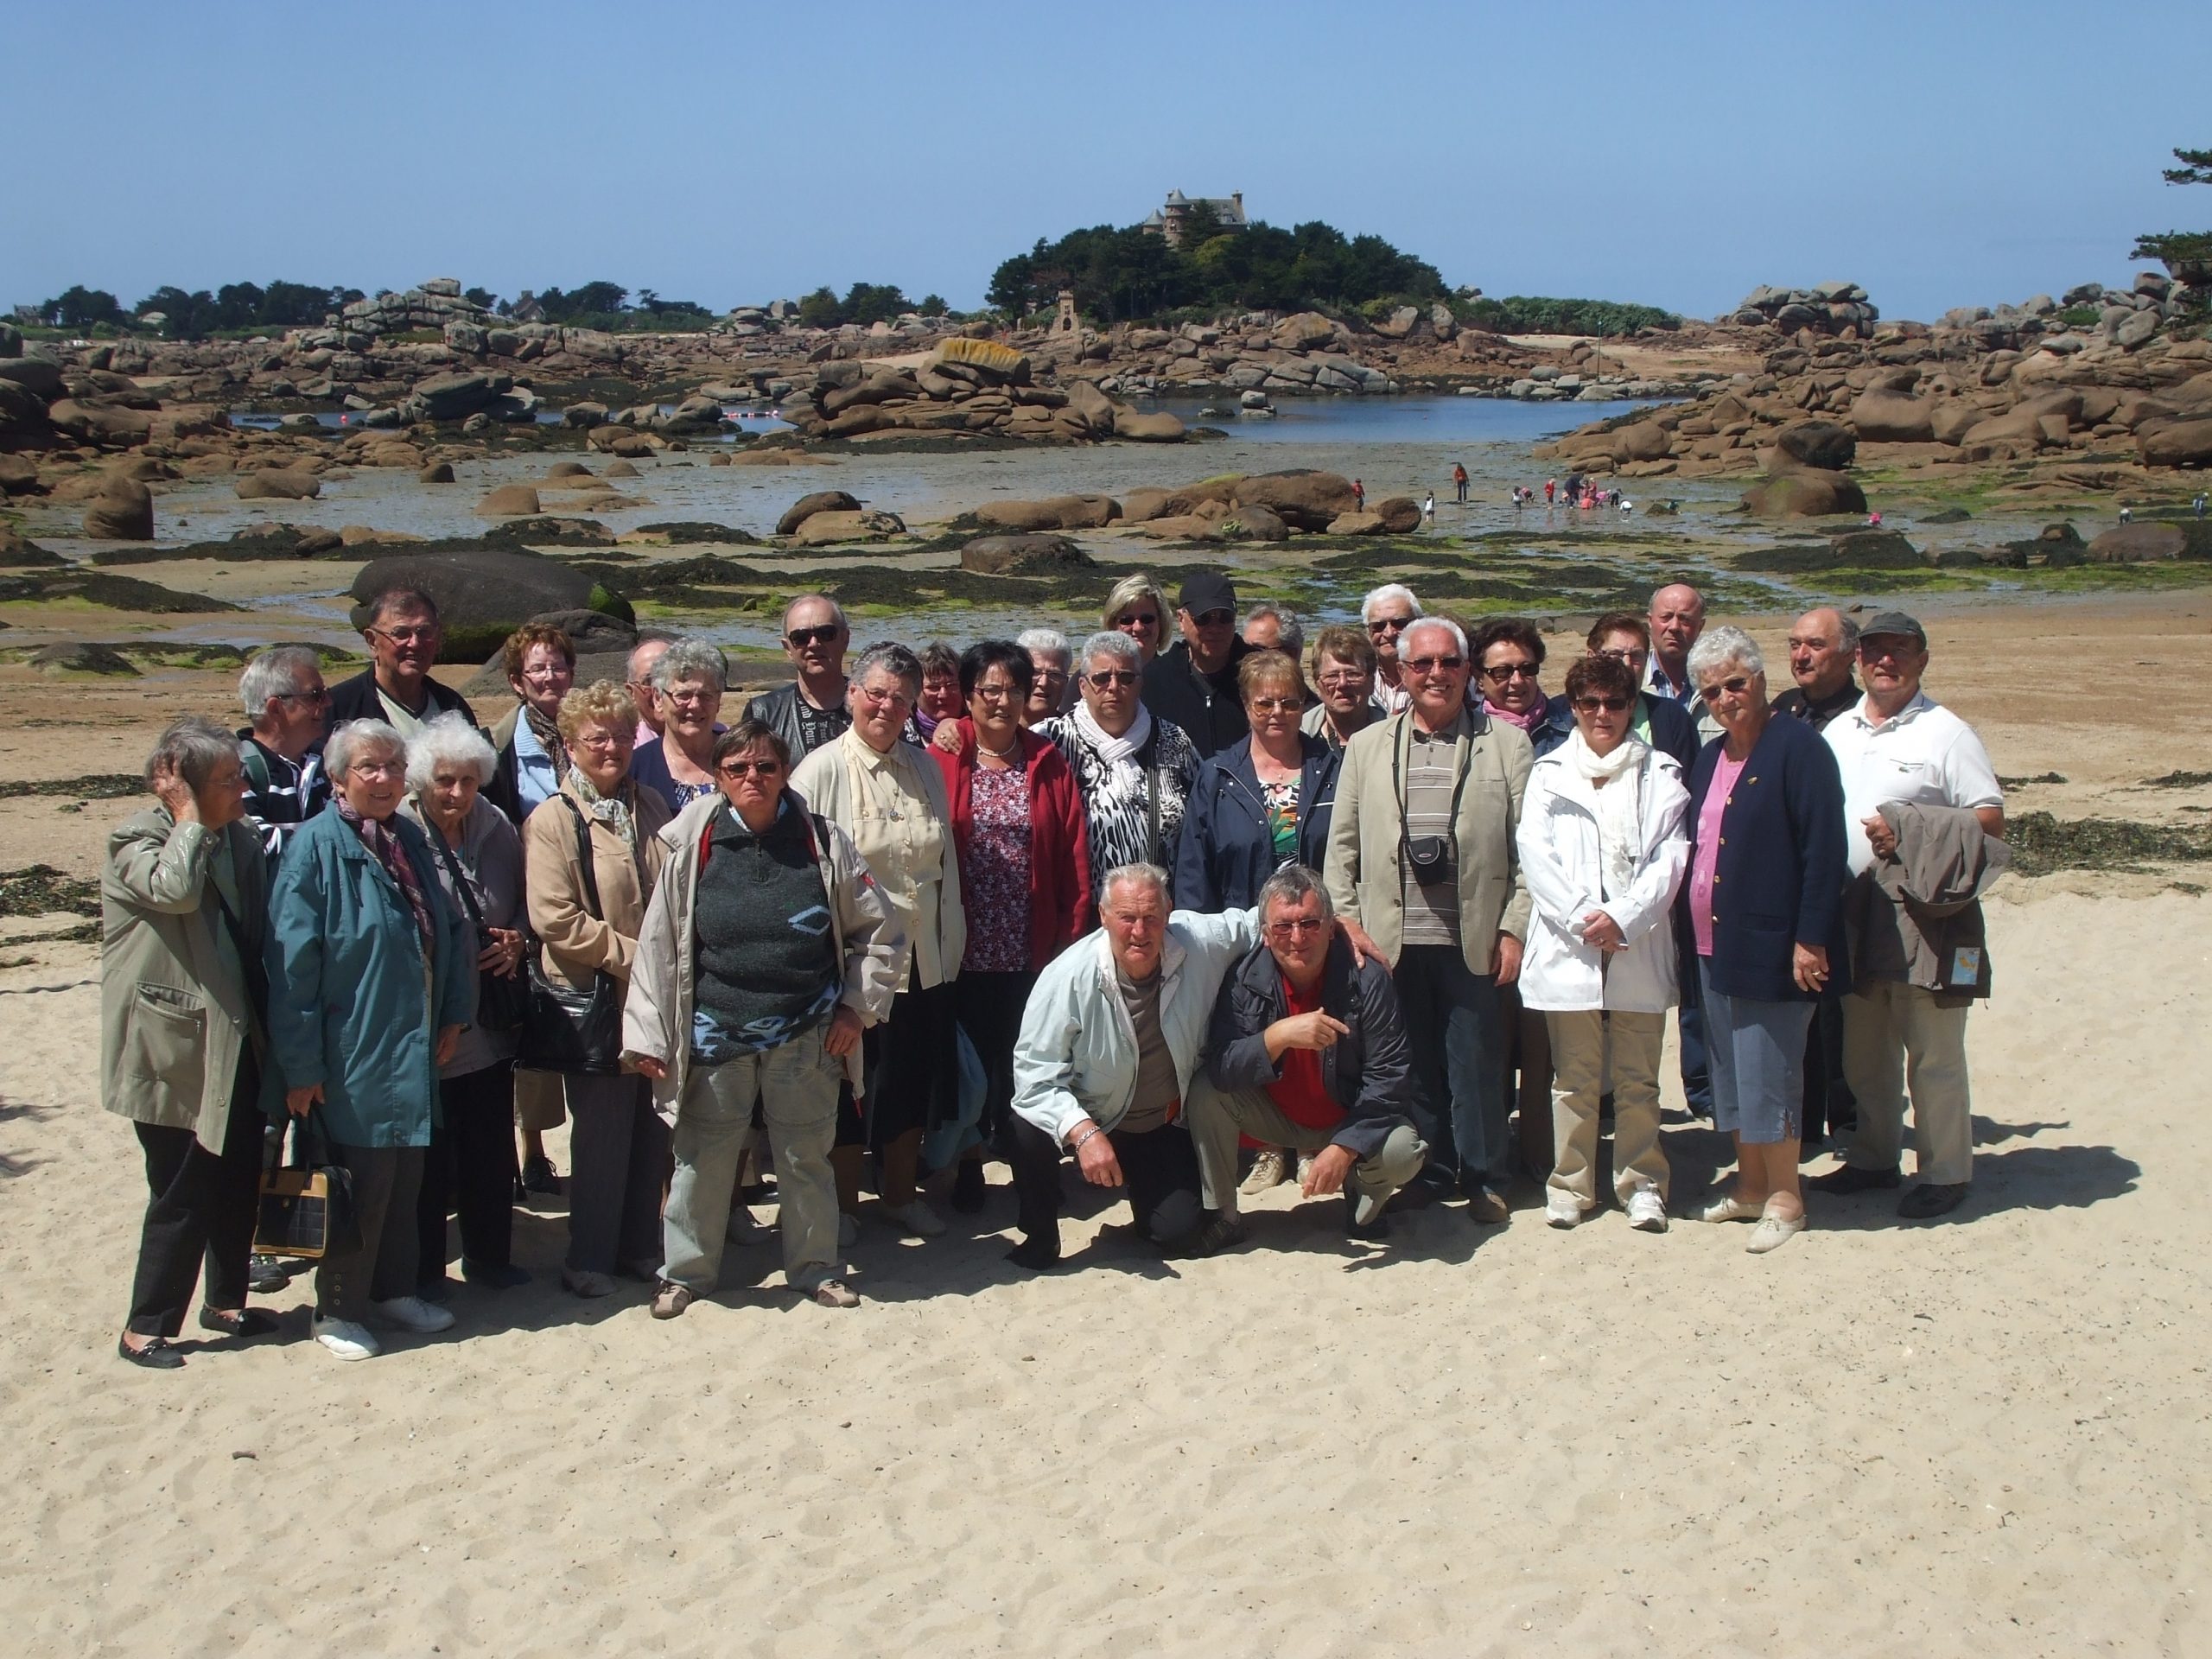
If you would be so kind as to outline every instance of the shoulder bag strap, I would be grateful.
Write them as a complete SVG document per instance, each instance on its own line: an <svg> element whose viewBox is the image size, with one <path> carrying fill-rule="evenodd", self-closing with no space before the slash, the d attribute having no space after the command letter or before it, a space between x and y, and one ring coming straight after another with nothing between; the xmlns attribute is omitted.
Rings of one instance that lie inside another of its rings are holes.
<svg viewBox="0 0 2212 1659"><path fill-rule="evenodd" d="M260 951L248 938L242 924L211 875L207 879L207 889L215 899L222 921L238 952L248 994L254 1034L257 1041L261 1039L270 986Z"/></svg>
<svg viewBox="0 0 2212 1659"><path fill-rule="evenodd" d="M425 815L423 826L430 841L454 880L454 886L475 929L480 936L485 930L484 920L473 893L471 883L441 830Z"/></svg>
<svg viewBox="0 0 2212 1659"><path fill-rule="evenodd" d="M1452 841L1455 859L1457 852L1457 817L1472 768L1473 736L1467 737L1468 751L1465 766L1459 769L1447 817L1447 836ZM1393 792L1400 810L1400 836L1402 849L1408 844L1406 796L1402 782L1402 766L1403 757L1394 738L1392 747ZM1406 752L1408 755L1414 732L1411 714L1405 715Z"/></svg>
<svg viewBox="0 0 2212 1659"><path fill-rule="evenodd" d="M595 880L595 867L586 816L572 798L564 793L560 798L572 815L576 838L587 912L595 920L604 920L600 896Z"/></svg>

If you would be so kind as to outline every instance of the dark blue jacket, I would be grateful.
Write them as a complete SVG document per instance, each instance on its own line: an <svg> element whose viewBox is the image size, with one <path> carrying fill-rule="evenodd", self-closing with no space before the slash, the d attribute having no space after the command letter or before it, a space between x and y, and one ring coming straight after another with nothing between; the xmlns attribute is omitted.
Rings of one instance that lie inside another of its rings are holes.
<svg viewBox="0 0 2212 1659"><path fill-rule="evenodd" d="M1794 719L1770 718L1739 775L1722 816L1713 899L1713 953L1708 963L1713 988L1725 995L1772 1001L1816 1000L1796 986L1792 950L1798 942L1827 945L1833 991L1849 989L1840 904L1847 874L1842 786L1838 765L1826 741L1808 725ZM1709 742L1697 757L1689 789L1693 871L1700 851L1700 816L1726 740Z"/></svg>
<svg viewBox="0 0 2212 1659"><path fill-rule="evenodd" d="M1255 905L1260 887L1278 867L1249 735L1202 764L1185 807L1173 878L1176 906L1210 913ZM1301 734L1302 768L1299 791L1296 861L1319 871L1325 861L1341 754L1313 734Z"/></svg>

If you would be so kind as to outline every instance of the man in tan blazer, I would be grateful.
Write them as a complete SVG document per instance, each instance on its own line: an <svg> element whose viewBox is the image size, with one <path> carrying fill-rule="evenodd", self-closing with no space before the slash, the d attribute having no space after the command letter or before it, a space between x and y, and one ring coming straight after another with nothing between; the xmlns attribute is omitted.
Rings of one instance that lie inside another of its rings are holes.
<svg viewBox="0 0 2212 1659"><path fill-rule="evenodd" d="M1497 987L1516 979L1531 907L1515 849L1515 831L1533 758L1527 737L1468 702L1471 662L1464 632L1446 618L1418 619L1402 635L1398 658L1412 700L1408 709L1355 734L1346 745L1328 848L1325 882L1338 912L1363 926L1393 968L1423 1101L1416 1122L1432 1153L1419 1183L1430 1198L1463 1192L1476 1221L1503 1223L1512 1157L1503 1080Z"/></svg>

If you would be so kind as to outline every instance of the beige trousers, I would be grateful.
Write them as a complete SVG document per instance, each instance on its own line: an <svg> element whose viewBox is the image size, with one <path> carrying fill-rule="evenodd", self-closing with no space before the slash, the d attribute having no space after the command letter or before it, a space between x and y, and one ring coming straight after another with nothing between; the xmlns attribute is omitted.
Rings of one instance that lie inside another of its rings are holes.
<svg viewBox="0 0 2212 1659"><path fill-rule="evenodd" d="M1288 1119L1265 1090L1221 1091L1202 1075L1193 1078L1185 1116L1200 1168L1204 1206L1232 1217L1237 1214L1236 1146L1240 1132L1266 1147L1287 1147L1300 1153L1318 1153L1332 1144L1330 1131L1307 1128ZM1375 1211L1420 1172L1428 1150L1408 1119L1397 1119L1381 1148L1356 1162L1345 1180L1345 1190Z"/></svg>
<svg viewBox="0 0 2212 1659"><path fill-rule="evenodd" d="M1670 1173L1659 1141L1661 1117L1658 1072L1665 1028L1664 1014L1577 1010L1545 1012L1552 1053L1554 1158L1547 1190L1571 1193L1586 1211L1597 1207L1596 1174L1600 1098L1606 1084L1610 1048L1610 1078L1614 1103L1613 1186L1622 1204L1637 1190L1649 1186L1666 1198Z"/></svg>
<svg viewBox="0 0 2212 1659"><path fill-rule="evenodd" d="M1958 1185L1972 1179L1973 1132L1965 1037L1968 1007L1939 1007L1933 992L1891 980L1874 980L1842 998L1844 1073L1857 1103L1858 1126L1845 1158L1853 1166L1874 1170L1897 1168L1902 1158L1904 1116L1909 1090L1918 1176L1928 1184Z"/></svg>

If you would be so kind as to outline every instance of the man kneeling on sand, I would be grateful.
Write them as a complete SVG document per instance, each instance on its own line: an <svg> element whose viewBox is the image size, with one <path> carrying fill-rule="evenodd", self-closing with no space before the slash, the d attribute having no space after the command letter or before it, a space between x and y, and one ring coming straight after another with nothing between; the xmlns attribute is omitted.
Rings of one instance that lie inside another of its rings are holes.
<svg viewBox="0 0 2212 1659"><path fill-rule="evenodd" d="M1200 1239L1207 1252L1233 1247L1247 1236L1238 1215L1235 1165L1239 1131L1263 1143L1315 1154L1301 1184L1306 1198L1344 1193L1347 1230L1359 1238L1382 1236L1389 1199L1421 1170L1427 1152L1408 1114L1416 1088L1400 1006L1389 971L1378 959L1360 960L1335 928L1332 904L1315 871L1294 863L1279 869L1261 888L1258 908L1262 943L1232 969L1216 1001L1207 1046L1206 1076L1192 1090L1189 1119L1208 1209L1215 1213Z"/></svg>

